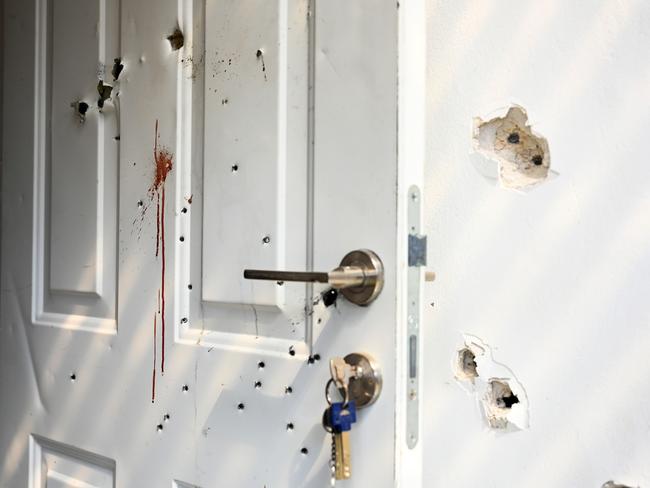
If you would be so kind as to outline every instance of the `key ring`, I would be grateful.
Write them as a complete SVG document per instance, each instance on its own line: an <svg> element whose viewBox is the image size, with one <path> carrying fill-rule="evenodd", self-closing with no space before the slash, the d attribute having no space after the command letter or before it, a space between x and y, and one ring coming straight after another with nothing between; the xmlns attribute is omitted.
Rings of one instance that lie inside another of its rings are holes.
<svg viewBox="0 0 650 488"><path fill-rule="evenodd" d="M325 394L326 400L330 406L334 403L331 397L329 392L331 385L336 382L331 377L326 384L325 390ZM341 389L336 388L340 391L339 392L343 397L343 406L347 406L349 402L349 393L348 388L343 388L345 394L341 394Z"/></svg>

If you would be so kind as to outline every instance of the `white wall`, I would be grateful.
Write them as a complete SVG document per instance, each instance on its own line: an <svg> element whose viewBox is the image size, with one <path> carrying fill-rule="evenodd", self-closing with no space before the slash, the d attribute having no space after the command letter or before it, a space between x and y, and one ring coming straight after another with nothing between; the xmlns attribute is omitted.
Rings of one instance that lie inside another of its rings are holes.
<svg viewBox="0 0 650 488"><path fill-rule="evenodd" d="M528 487L577 488L600 487L610 478L631 486L650 487L650 151L646 143L650 136L650 2L641 0L447 1L430 1L428 15L428 127L425 222L429 241L429 264L437 272L438 280L427 288L428 301L425 336L424 473L425 487ZM526 108L534 129L549 140L552 168L560 174L525 195L501 188L478 173L475 165L482 156L470 156L472 119L515 102ZM492 347L495 360L508 366L525 389L530 407L530 429L506 433L488 429L476 399L455 381L452 365L464 333L475 334Z"/></svg>

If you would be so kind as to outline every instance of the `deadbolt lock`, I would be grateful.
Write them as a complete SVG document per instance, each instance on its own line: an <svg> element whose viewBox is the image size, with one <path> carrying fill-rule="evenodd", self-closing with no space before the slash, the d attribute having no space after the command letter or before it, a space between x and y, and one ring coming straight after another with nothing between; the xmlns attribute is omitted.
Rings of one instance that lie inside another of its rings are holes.
<svg viewBox="0 0 650 488"><path fill-rule="evenodd" d="M382 261L372 250L361 249L350 252L344 256L338 267L329 272L305 272L262 270L248 269L244 270L244 279L251 279L276 281L326 283L341 292L346 299L353 303L363 306L367 305L377 298L383 287L384 279L384 271Z"/></svg>

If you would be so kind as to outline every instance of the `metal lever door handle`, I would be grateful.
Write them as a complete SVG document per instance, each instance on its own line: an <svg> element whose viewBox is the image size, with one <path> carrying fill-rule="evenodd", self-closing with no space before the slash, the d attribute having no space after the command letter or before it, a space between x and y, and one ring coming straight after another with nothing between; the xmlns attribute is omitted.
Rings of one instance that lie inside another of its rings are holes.
<svg viewBox="0 0 650 488"><path fill-rule="evenodd" d="M377 297L383 288L384 276L383 265L380 259L373 251L363 249L350 252L342 260L338 267L329 272L306 272L284 271L245 269L244 274L244 279L297 282L328 283L334 288L339 290L351 302L360 305L367 305Z"/></svg>

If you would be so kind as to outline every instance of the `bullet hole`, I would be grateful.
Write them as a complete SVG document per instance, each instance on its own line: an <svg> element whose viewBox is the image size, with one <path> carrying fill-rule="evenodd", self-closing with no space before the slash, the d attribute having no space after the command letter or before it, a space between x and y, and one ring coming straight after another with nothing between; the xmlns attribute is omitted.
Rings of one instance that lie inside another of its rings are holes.
<svg viewBox="0 0 650 488"><path fill-rule="evenodd" d="M189 390L189 386L187 385L183 385L182 388L182 392L187 393Z"/></svg>
<svg viewBox="0 0 650 488"><path fill-rule="evenodd" d="M292 394L293 390L291 386L287 386L286 388L285 386L285 394L289 395Z"/></svg>
<svg viewBox="0 0 650 488"><path fill-rule="evenodd" d="M478 377L477 366L476 359L474 354L469 348L465 348L458 352L458 367L459 371L463 374L465 378L474 378Z"/></svg>
<svg viewBox="0 0 650 488"><path fill-rule="evenodd" d="M261 49L257 49L256 55L257 59L261 61L262 67L262 73L263 71L265 81L268 81L266 72L266 68L263 51Z"/></svg>
<svg viewBox="0 0 650 488"><path fill-rule="evenodd" d="M181 324L186 324L188 323L188 319L185 317L184 316L181 320Z"/></svg>
<svg viewBox="0 0 650 488"><path fill-rule="evenodd" d="M144 204L142 200L140 200L137 202L137 206L139 207L143 207Z"/></svg>
<svg viewBox="0 0 650 488"><path fill-rule="evenodd" d="M300 452L302 452L300 453L306 456L308 453L309 452L307 448L305 447L303 447Z"/></svg>
<svg viewBox="0 0 650 488"><path fill-rule="evenodd" d="M294 347L292 346L290 346L289 351L289 355L291 356L295 356L296 353Z"/></svg>
<svg viewBox="0 0 650 488"><path fill-rule="evenodd" d="M225 105L229 103L229 102L228 98L224 98L224 100L223 98L221 102L223 106L224 105Z"/></svg>
<svg viewBox="0 0 650 488"><path fill-rule="evenodd" d="M163 426L162 424L158 424L156 428L158 432L162 432L164 427Z"/></svg>
<svg viewBox="0 0 650 488"><path fill-rule="evenodd" d="M99 80L97 87L97 90L100 98L98 100L97 104L100 109L104 107L105 101L111 98L113 87L109 85L104 84L103 80Z"/></svg>
<svg viewBox="0 0 650 488"><path fill-rule="evenodd" d="M332 288L322 293L321 296L323 303L325 307L329 307L335 303L338 297L338 292L337 290Z"/></svg>
<svg viewBox="0 0 650 488"><path fill-rule="evenodd" d="M314 364L315 360L313 356L309 356L308 360L308 364Z"/></svg>
<svg viewBox="0 0 650 488"><path fill-rule="evenodd" d="M483 155L486 159L474 158L473 162L481 174L489 179L496 178L502 188L518 190L528 190L543 182L548 178L550 171L550 155L548 141L543 137L533 131L528 121L528 116L525 110L521 107L514 105L509 108L504 116L491 118L485 121L478 117L474 118L473 146L475 151Z"/></svg>
<svg viewBox="0 0 650 488"><path fill-rule="evenodd" d="M86 114L89 108L89 105L85 102L81 101L77 101L70 104L70 105L76 112L80 123L84 123L85 121Z"/></svg>
<svg viewBox="0 0 650 488"><path fill-rule="evenodd" d="M113 78L114 81L117 81L121 73L124 68L124 66L121 62L121 58L116 58L115 57L113 66L111 71Z"/></svg>
<svg viewBox="0 0 650 488"><path fill-rule="evenodd" d="M271 240L270 236L266 235L267 236L264 236L262 240L263 244L268 245L271 241Z"/></svg>
<svg viewBox="0 0 650 488"><path fill-rule="evenodd" d="M317 324L321 324L322 322L322 318L318 318L317 320Z"/></svg>
<svg viewBox="0 0 650 488"><path fill-rule="evenodd" d="M474 396L481 406L482 418L489 428L505 432L514 432L529 428L529 404L525 389L509 368L495 359L493 349L479 338L468 334L464 334L464 345L455 353L453 367L458 384L462 388L469 394Z"/></svg>
<svg viewBox="0 0 650 488"><path fill-rule="evenodd" d="M119 136L115 136L114 139L116 141L120 141L121 139L122 138L118 135Z"/></svg>
<svg viewBox="0 0 650 488"><path fill-rule="evenodd" d="M314 354L313 357L315 360L316 361L320 361L321 357L320 354Z"/></svg>
<svg viewBox="0 0 650 488"><path fill-rule="evenodd" d="M242 411L246 408L245 407L244 403L240 403L237 405L237 409L240 411Z"/></svg>
<svg viewBox="0 0 650 488"><path fill-rule="evenodd" d="M188 284L187 286L189 290L192 290L192 284Z"/></svg>
<svg viewBox="0 0 650 488"><path fill-rule="evenodd" d="M519 403L519 399L512 391L509 385L505 382L497 380L491 380L490 383L492 397L496 406L500 408L510 409L515 404Z"/></svg>
<svg viewBox="0 0 650 488"><path fill-rule="evenodd" d="M237 172L239 168L238 164L235 164L231 166L231 172L235 173L236 172Z"/></svg>
<svg viewBox="0 0 650 488"><path fill-rule="evenodd" d="M264 361L260 361L259 363L258 361L258 369L263 369L265 368L265 364Z"/></svg>
<svg viewBox="0 0 650 488"><path fill-rule="evenodd" d="M262 382L258 380L254 384L255 389L261 389L262 387Z"/></svg>
<svg viewBox="0 0 650 488"><path fill-rule="evenodd" d="M172 34L167 37L167 41L168 40L173 51L176 51L180 49L184 46L184 36L181 30L177 27Z"/></svg>
<svg viewBox="0 0 650 488"><path fill-rule="evenodd" d="M170 415L169 414L165 414L163 418L165 422L169 422L170 418Z"/></svg>
<svg viewBox="0 0 650 488"><path fill-rule="evenodd" d="M184 236L180 236L179 240L181 241L179 242L184 242L185 240Z"/></svg>
<svg viewBox="0 0 650 488"><path fill-rule="evenodd" d="M185 214L186 212L187 214L187 209L188 208L184 207L181 209L181 213Z"/></svg>
<svg viewBox="0 0 650 488"><path fill-rule="evenodd" d="M69 377L71 382L75 382L77 377L75 373L72 373Z"/></svg>
<svg viewBox="0 0 650 488"><path fill-rule="evenodd" d="M284 281L278 281L275 283L279 286L283 286L284 285Z"/></svg>
<svg viewBox="0 0 650 488"><path fill-rule="evenodd" d="M294 429L294 424L291 422L289 422L286 426L286 430L289 431L295 430Z"/></svg>

